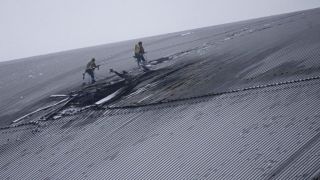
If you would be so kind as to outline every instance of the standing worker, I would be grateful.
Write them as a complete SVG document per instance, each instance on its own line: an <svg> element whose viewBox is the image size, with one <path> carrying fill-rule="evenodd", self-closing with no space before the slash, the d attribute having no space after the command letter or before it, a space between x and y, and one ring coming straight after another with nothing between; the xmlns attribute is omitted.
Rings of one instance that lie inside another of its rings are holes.
<svg viewBox="0 0 320 180"><path fill-rule="evenodd" d="M99 70L99 65L96 65L95 62L95 58L92 58L90 62L87 64L86 69L84 74L83 72L83 80L85 76L85 73L88 73L89 74L91 78L91 82L92 84L96 82L94 72L95 68L98 68Z"/></svg>
<svg viewBox="0 0 320 180"><path fill-rule="evenodd" d="M137 42L139 43L135 45L135 49L134 51L135 55L134 56L137 60L138 65L139 69L141 66L141 62L143 66L144 65L146 61L144 57L145 52L143 46L142 47L142 42L140 41L141 42Z"/></svg>

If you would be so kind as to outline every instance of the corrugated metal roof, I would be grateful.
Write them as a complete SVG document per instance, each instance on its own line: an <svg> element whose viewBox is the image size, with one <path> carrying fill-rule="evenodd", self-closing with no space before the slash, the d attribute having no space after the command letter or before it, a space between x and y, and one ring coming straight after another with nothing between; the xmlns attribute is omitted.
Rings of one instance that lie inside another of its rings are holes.
<svg viewBox="0 0 320 180"><path fill-rule="evenodd" d="M245 22L247 28L239 27L216 36L215 28L199 30L209 34L207 38L201 38L201 44L196 39L197 31L177 38L192 36L188 45L180 44L179 48L199 43L197 47L171 56L180 61L171 63L163 72L141 82L128 94L119 100L100 109L90 109L57 119L36 120L52 110L45 110L33 115L26 121L0 130L0 179L308 179L315 175L320 168L320 95L319 52L320 42L318 17L319 9L267 18L260 21ZM212 43L210 37L219 39L227 33L229 37L220 42ZM267 40L270 35L270 42L258 42L259 37ZM255 48L247 53L242 52L248 47ZM179 62L184 62L185 67L179 69ZM242 41L251 43L242 43L244 47L236 48ZM304 27L306 23L311 23L310 27ZM157 49L164 52L167 47ZM194 58L200 61L194 63Z"/></svg>

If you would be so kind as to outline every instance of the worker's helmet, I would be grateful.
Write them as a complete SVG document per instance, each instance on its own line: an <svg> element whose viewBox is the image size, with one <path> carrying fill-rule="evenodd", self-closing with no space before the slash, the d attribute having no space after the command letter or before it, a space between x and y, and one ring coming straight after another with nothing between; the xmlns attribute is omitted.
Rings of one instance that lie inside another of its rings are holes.
<svg viewBox="0 0 320 180"><path fill-rule="evenodd" d="M95 57L94 59L93 57L91 61L95 61Z"/></svg>
<svg viewBox="0 0 320 180"><path fill-rule="evenodd" d="M142 43L143 42L139 41L138 44L141 45Z"/></svg>

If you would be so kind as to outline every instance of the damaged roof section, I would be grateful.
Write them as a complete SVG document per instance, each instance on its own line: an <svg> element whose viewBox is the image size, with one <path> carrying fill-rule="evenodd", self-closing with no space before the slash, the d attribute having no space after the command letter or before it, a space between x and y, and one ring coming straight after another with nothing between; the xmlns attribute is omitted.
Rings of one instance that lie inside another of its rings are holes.
<svg viewBox="0 0 320 180"><path fill-rule="evenodd" d="M36 130L26 130L32 126L26 126L3 130L1 136L1 178L10 177L14 179L43 178L63 179L74 178L88 178L95 179L106 178L127 179L125 178L166 179L204 178L211 179L263 179L282 178L287 179L303 177L307 178L315 174L320 165L319 147L319 108L318 103L319 81L311 81L298 84L290 84L225 95L195 99L167 104L157 105L152 108L144 107L132 109L87 111L71 116L65 116L56 121L40 122ZM303 168L299 167L304 164Z"/></svg>

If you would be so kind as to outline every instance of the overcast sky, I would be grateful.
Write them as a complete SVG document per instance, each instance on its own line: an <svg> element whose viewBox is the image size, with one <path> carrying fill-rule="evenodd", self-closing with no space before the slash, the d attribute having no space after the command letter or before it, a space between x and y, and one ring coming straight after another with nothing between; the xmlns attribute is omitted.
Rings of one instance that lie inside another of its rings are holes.
<svg viewBox="0 0 320 180"><path fill-rule="evenodd" d="M320 7L320 0L0 0L0 61L8 60L67 50L125 40L178 31L214 25L260 17L305 9Z"/></svg>

